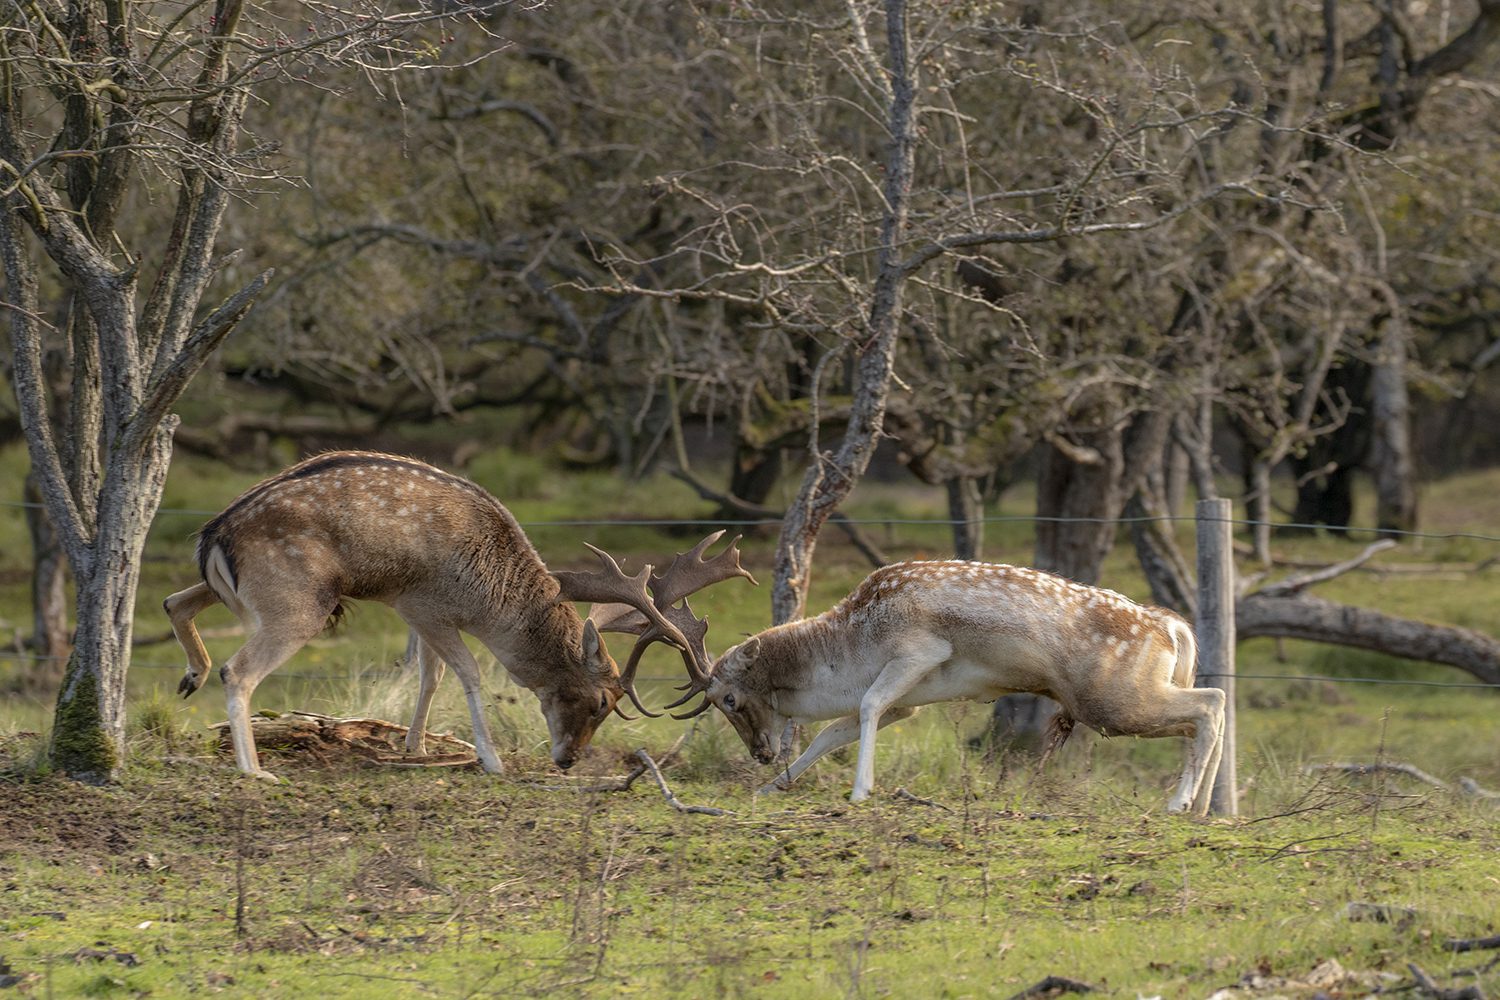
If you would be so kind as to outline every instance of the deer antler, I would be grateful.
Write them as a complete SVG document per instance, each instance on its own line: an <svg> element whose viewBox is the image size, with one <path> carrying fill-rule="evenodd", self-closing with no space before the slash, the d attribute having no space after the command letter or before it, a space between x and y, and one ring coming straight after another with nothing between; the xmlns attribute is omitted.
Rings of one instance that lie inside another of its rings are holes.
<svg viewBox="0 0 1500 1000"><path fill-rule="evenodd" d="M657 608L647 588L653 568L649 563L635 576L628 576L612 556L591 544L584 543L600 560L603 569L592 572L561 571L553 573L560 586L560 599L572 601L589 601L600 607L603 623L596 618L595 628L637 633L642 629L683 649L689 646L687 638ZM639 658L633 654L627 670L621 674L620 683L636 708L648 716L658 716L645 708L634 688L634 667ZM634 611L644 617L635 619Z"/></svg>
<svg viewBox="0 0 1500 1000"><path fill-rule="evenodd" d="M663 574L651 576L651 591L658 606L664 608L675 604L680 600L712 584L738 576L747 579L754 585L759 585L750 572L742 567L737 544L742 536L736 536L725 550L712 559L704 560L703 553L725 533L721 529L707 536L686 553L678 553Z"/></svg>
<svg viewBox="0 0 1500 1000"><path fill-rule="evenodd" d="M712 559L704 560L703 553L724 534L722 529L709 535L687 553L679 553L664 573L653 577L651 588L657 603L690 641L691 647L683 650L683 658L689 677L688 683L680 688L686 694L665 707L669 709L680 706L707 689L713 660L706 649L707 620L695 618L685 597L712 583L740 576L758 586L758 582L741 564L737 545L741 536L736 536L725 550ZM672 717L682 719L690 718L702 712L709 705L706 701L692 711ZM674 606L680 598L683 605L679 608Z"/></svg>
<svg viewBox="0 0 1500 1000"><path fill-rule="evenodd" d="M610 556L590 545L606 565L603 574L557 573L568 599L602 601L590 609L589 616L600 630L638 635L620 679L638 710L653 717L659 715L644 708L634 691L634 677L643 653L653 642L665 641L679 649L689 676L688 695L667 707L677 707L707 686L713 658L706 651L707 618L696 618L685 598L711 585L739 576L758 586L756 579L740 563L737 536L721 554L705 560L704 552L725 533L722 529L707 536L688 552L678 553L662 574L653 574L649 565L634 577L627 577Z"/></svg>

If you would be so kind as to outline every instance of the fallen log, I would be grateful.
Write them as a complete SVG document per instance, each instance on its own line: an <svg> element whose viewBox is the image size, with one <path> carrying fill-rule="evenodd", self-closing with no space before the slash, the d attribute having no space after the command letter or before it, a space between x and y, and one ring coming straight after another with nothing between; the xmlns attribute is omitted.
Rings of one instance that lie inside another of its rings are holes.
<svg viewBox="0 0 1500 1000"><path fill-rule="evenodd" d="M474 746L449 734L426 734L427 753L419 756L407 753L403 743L410 728L389 721L367 718L339 718L308 712L262 713L251 718L256 746L262 751L308 757L327 762L337 757L351 755L380 765L400 767L449 767L473 765L478 762ZM209 726L217 732L220 751L233 753L228 721Z"/></svg>

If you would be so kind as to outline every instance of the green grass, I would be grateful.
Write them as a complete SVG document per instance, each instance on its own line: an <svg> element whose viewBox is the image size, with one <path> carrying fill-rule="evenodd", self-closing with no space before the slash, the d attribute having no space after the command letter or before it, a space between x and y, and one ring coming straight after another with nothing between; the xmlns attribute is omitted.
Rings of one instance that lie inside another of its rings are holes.
<svg viewBox="0 0 1500 1000"><path fill-rule="evenodd" d="M176 756L143 745L123 787L97 790L50 779L5 784L10 805L0 823L0 874L8 888L0 941L8 965L54 995L181 995L209 991L251 996L548 996L1008 996L1051 974L1085 981L1109 995L1204 996L1254 973L1300 977L1330 958L1369 984L1400 985L1411 961L1445 982L1483 962L1442 950L1445 939L1493 933L1498 917L1492 858L1500 843L1494 812L1457 798L1292 774L1277 777L1275 808L1253 822L1196 821L1162 815L1159 782L1134 780L1101 749L1041 778L1016 768L1003 778L973 755L953 754L952 774L927 775L893 745L882 771L934 805L884 794L856 808L844 801L846 775L831 767L784 796L753 797L754 772L725 764L716 776L690 766L668 771L680 798L730 810L718 818L674 813L646 780L615 794L577 790L599 776L558 779L532 754L513 755L505 780L467 772L408 772L280 762L287 784L271 787L234 778L222 761ZM1349 920L1350 902L1412 909L1400 924Z"/></svg>
<svg viewBox="0 0 1500 1000"><path fill-rule="evenodd" d="M1180 740L1106 740L1080 731L1040 776L1021 753L990 759L969 744L986 727L987 705L937 705L880 734L875 799L851 807L852 753L831 755L783 795L753 795L769 777L716 715L701 716L665 775L682 801L728 809L719 817L676 813L646 776L618 793L586 790L631 769L638 746L661 756L691 725L667 719L608 722L585 761L564 777L550 768L536 700L489 663L495 733L510 773L498 779L467 770L413 771L264 754L286 783L272 787L240 779L205 730L225 714L217 677L187 702L174 696L182 655L172 642L139 647L130 679L131 761L120 787L85 788L46 774L43 748L53 697L45 685L16 685L0 704L0 968L34 996L618 996L1010 996L1051 974L1085 981L1109 996L1201 997L1256 976L1276 996L1361 995L1411 986L1410 961L1445 985L1500 989L1492 958L1444 951L1444 940L1500 932L1500 807L1391 775L1360 779L1312 768L1339 761L1406 761L1450 784L1465 776L1500 789L1500 732L1494 694L1461 689L1304 681L1296 675L1458 682L1468 674L1361 652L1255 639L1239 647L1241 820L1199 821L1162 814L1182 758ZM541 522L705 516L709 507L671 479L622 485L610 475L562 475L535 460L498 451L478 457L470 472L509 503L550 565L588 566L585 539L639 562L659 561L696 540L652 526L592 527ZM405 629L387 608L361 604L338 634L317 639L258 689L255 708L407 719L416 683L398 665ZM1471 570L1496 552L1494 542L1454 539L1411 542L1375 562L1453 563L1441 574L1352 573L1318 587L1320 596L1488 630L1500 591L1494 569ZM164 633L161 597L196 580L191 532L260 475L187 459L175 462L142 575L137 634ZM893 557L943 556L947 529L904 522L943 514L938 496L906 484L870 485L849 508ZM741 543L761 590L735 581L694 600L710 617L715 650L767 624L772 534ZM11 635L29 631L25 527L17 507L0 508L0 622ZM1485 532L1494 475L1433 484L1424 500L1433 530ZM867 572L835 530L825 532L808 608L827 608ZM1334 537L1277 537L1276 552L1318 562L1349 558L1360 546ZM656 648L641 667L647 704L665 702L682 673L676 658ZM1007 520L989 525L988 558L1029 562L1029 526ZM468 736L467 708L451 678L440 689L431 727ZM1109 557L1103 582L1139 599L1148 596L1126 545ZM220 607L199 618L217 663L238 647L233 619ZM1351 901L1410 908L1395 924L1348 918ZM21 658L0 656L0 686L31 667ZM25 455L4 449L0 471L19 483ZM1021 516L1031 501L1017 491L993 512ZM1350 973L1341 983L1326 978L1331 958Z"/></svg>

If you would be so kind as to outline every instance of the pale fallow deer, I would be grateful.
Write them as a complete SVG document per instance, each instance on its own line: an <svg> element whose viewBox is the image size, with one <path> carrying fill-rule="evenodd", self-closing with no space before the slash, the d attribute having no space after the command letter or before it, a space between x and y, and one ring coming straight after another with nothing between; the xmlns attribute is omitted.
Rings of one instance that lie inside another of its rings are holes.
<svg viewBox="0 0 1500 1000"><path fill-rule="evenodd" d="M715 532L657 577L649 565L631 577L611 557L590 545L603 566L598 572L550 572L508 509L474 483L413 459L373 452L332 452L314 456L249 489L199 531L196 555L203 581L165 599L164 606L189 662L178 690L186 698L202 687L211 663L192 618L221 601L245 624L248 641L220 667L236 764L246 774L275 781L259 764L250 722L250 698L259 683L340 615L347 599L368 599L390 604L418 636L419 693L406 744L409 753L423 754L428 711L446 662L465 688L479 763L491 774L502 770L487 721L479 667L460 633L473 635L494 654L515 682L535 692L547 722L555 764L570 768L604 718L627 696L646 715L633 685L642 649L658 638L686 651L694 645L662 611L681 619L687 594L734 575L754 580L740 565L735 543L709 561L702 554L723 532ZM641 637L622 673L605 648L600 631L631 632ZM587 621L579 616L573 601L596 602Z"/></svg>
<svg viewBox="0 0 1500 1000"><path fill-rule="evenodd" d="M728 718L755 758L765 764L775 760L786 724L834 719L765 791L786 787L825 753L859 739L852 801L867 799L873 787L876 730L913 714L919 706L951 700L991 701L1007 693L1028 692L1049 696L1063 706L1052 739L1059 746L1076 720L1107 736L1190 737L1185 767L1167 808L1205 812L1222 749L1224 694L1219 689L1194 687L1197 643L1187 622L1169 610L1139 605L1112 591L1083 585L1034 569L959 560L897 563L874 571L845 599L822 615L768 629L731 648L710 666L700 657L687 695L677 705L701 691L706 700L682 719L714 705Z"/></svg>

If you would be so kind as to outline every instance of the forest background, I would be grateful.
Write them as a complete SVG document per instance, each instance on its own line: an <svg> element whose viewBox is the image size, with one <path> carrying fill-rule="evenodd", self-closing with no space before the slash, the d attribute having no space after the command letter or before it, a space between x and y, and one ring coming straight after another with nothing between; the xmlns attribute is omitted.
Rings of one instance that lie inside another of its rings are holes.
<svg viewBox="0 0 1500 1000"><path fill-rule="evenodd" d="M1287 714L1251 727L1257 759L1244 790L1262 827L1170 827L1152 811L1162 751L1133 749L1122 785L1090 748L1052 779L1025 780L951 752L984 726L960 714L919 731L937 748L881 767L917 794L848 816L838 765L801 812L763 813L722 734L696 736L672 776L751 819L690 829L594 793L572 812L533 776L500 793L473 774L451 778L454 814L432 819L432 784L303 770L290 791L208 791L228 770L179 731L182 716L126 687L134 648L162 627L132 613L191 580L190 526L262 475L323 447L387 447L468 472L518 510L546 556L582 549L563 517L755 523L748 550L768 593L707 604L728 636L828 606L876 561L914 555L992 556L1119 588L1192 614L1196 600L1182 517L1192 496L1236 499L1245 583L1235 611L1242 638L1302 639L1405 656L1322 660L1291 643L1295 663L1411 684L1500 683L1500 653L1489 623L1497 417L1500 3L1438 0L1053 5L967 2L437 4L402 13L360 4L40 2L5 7L0 107L8 393L0 417L27 534L7 528L14 656L4 662L8 704L56 704L46 739L2 731L9 808L0 820L0 873L22 902L0 926L27 983L43 973L93 991L245 987L272 996L311 953L334 969L418 976L426 993L485 991L496 972L441 970L474 929L535 992L664 985L682 954L719 977L681 987L898 993L910 976L956 975L1023 985L1065 962L1122 987L1201 995L1206 985L1285 973L1355 991L1390 985L1406 957L1435 962L1445 938L1494 933L1491 806L1330 784L1301 766L1336 759L1346 722L1364 759L1419 745L1447 791L1465 774L1495 785L1493 692L1403 694L1406 716L1299 681L1255 697ZM1407 575L1325 581L1340 603L1311 598L1306 584L1382 535L1409 546ZM161 908L156 964L139 973L83 973L147 947L137 908ZM501 698L514 771L535 756L537 713ZM162 796L151 816L106 792L33 778L50 770ZM612 537L636 558L660 558L672 544L618 525ZM521 844L499 885L474 860L492 843ZM1007 918L992 946L971 941L1004 881ZM1406 911L1336 921L1346 904L1405 895ZM727 936L680 928L658 885ZM787 929L815 890L850 901ZM1121 933L1145 919L1163 943L1149 956ZM849 542L815 564L814 548L827 523ZM1332 952L1361 966L1346 982L1318 962ZM1297 875L1245 895L1267 864ZM659 871L666 882L616 886L621 871ZM395 658L384 634L360 658ZM1232 914L1265 909L1247 936ZM424 854L419 827L445 831Z"/></svg>

